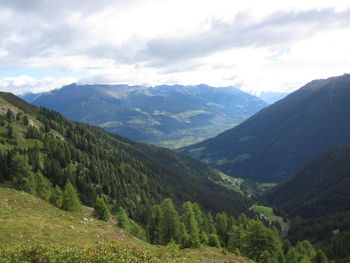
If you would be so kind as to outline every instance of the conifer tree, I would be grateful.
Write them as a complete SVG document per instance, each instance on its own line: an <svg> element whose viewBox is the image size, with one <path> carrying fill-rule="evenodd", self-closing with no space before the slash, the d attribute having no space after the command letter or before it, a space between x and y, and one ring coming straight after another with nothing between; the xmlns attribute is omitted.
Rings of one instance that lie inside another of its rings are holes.
<svg viewBox="0 0 350 263"><path fill-rule="evenodd" d="M107 205L102 197L97 197L94 205L94 209L93 216L96 217L96 218L104 221L108 221L110 217L110 212Z"/></svg>
<svg viewBox="0 0 350 263"><path fill-rule="evenodd" d="M25 191L32 194L36 194L35 189L35 180L33 172L30 165L29 165L27 156L16 153L12 160L10 164L11 177L13 182L16 189Z"/></svg>
<svg viewBox="0 0 350 263"><path fill-rule="evenodd" d="M150 242L156 244L161 244L162 240L161 225L161 217L162 219L161 209L159 205L154 205L156 206L153 206L151 211L150 220L147 229L149 234Z"/></svg>
<svg viewBox="0 0 350 263"><path fill-rule="evenodd" d="M215 218L216 223L216 227L217 233L220 238L222 242L222 246L226 246L227 244L228 234L228 229L227 214L225 213L218 213Z"/></svg>
<svg viewBox="0 0 350 263"><path fill-rule="evenodd" d="M51 195L49 200L51 204L59 208L63 207L62 206L63 200L63 192L60 187L56 185L52 190Z"/></svg>
<svg viewBox="0 0 350 263"><path fill-rule="evenodd" d="M195 214L193 210L193 204L188 201L184 203L183 207L183 211L182 220L186 226L189 235L188 246L193 248L197 248L200 247L200 238L198 224Z"/></svg>
<svg viewBox="0 0 350 263"><path fill-rule="evenodd" d="M38 171L35 176L35 185L36 195L42 199L48 201L49 201L52 191L52 187L50 181L46 178L44 177L40 171Z"/></svg>
<svg viewBox="0 0 350 263"><path fill-rule="evenodd" d="M130 228L130 224L128 216L125 209L124 208L120 206L117 213L117 223L118 227L128 230Z"/></svg>
<svg viewBox="0 0 350 263"><path fill-rule="evenodd" d="M243 241L242 251L244 255L254 260L259 262L261 260L263 252L266 251L271 255L271 258L276 259L278 254L281 249L282 245L277 233L272 230L265 227L261 221L257 220L249 220L247 227L247 232Z"/></svg>
<svg viewBox="0 0 350 263"><path fill-rule="evenodd" d="M79 212L82 210L82 206L78 196L78 194L76 190L70 181L69 180L65 187L65 189L63 195L62 209L69 211Z"/></svg>
<svg viewBox="0 0 350 263"><path fill-rule="evenodd" d="M180 238L180 231L179 233L180 225L179 215L176 210L172 201L170 198L165 198L162 202L160 206L161 207L162 215L161 222L160 222L162 237L162 243L165 244L169 243L172 240L178 242Z"/></svg>
<svg viewBox="0 0 350 263"><path fill-rule="evenodd" d="M314 263L328 263L329 261L326 256L322 250L318 250L313 260Z"/></svg>
<svg viewBox="0 0 350 263"><path fill-rule="evenodd" d="M214 233L210 233L212 234L209 234L209 238L208 245L219 248L221 247L218 235Z"/></svg>

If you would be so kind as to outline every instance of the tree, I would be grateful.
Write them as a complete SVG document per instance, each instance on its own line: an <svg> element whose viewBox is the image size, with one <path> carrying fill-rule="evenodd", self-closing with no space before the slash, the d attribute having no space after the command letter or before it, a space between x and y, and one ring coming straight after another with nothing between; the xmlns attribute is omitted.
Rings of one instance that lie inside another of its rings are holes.
<svg viewBox="0 0 350 263"><path fill-rule="evenodd" d="M96 218L104 221L108 221L110 217L110 212L107 205L102 197L97 197L94 205L94 209L93 216L96 217Z"/></svg>
<svg viewBox="0 0 350 263"><path fill-rule="evenodd" d="M8 124L7 127L7 136L9 139L13 139L15 138L15 134L13 126L10 124Z"/></svg>
<svg viewBox="0 0 350 263"><path fill-rule="evenodd" d="M161 244L162 239L161 226L160 227L162 215L161 209L159 205L156 205L152 207L150 215L150 221L149 221L147 229L149 234L150 242L154 244Z"/></svg>
<svg viewBox="0 0 350 263"><path fill-rule="evenodd" d="M162 202L160 206L161 207L162 215L160 224L161 228L162 238L162 242L163 244L167 244L171 241L173 240L178 242L180 238L180 234L179 230L180 224L179 215L175 208L173 203L171 199L167 198L162 201Z"/></svg>
<svg viewBox="0 0 350 263"><path fill-rule="evenodd" d="M33 172L28 162L28 158L24 155L20 155L19 153L16 153L14 157L13 157L10 165L11 177L12 180L16 189L25 191L32 194L36 194L34 173Z"/></svg>
<svg viewBox="0 0 350 263"><path fill-rule="evenodd" d="M82 206L78 196L78 194L76 190L70 181L69 180L65 187L65 189L63 195L62 209L69 211L79 212L82 210Z"/></svg>
<svg viewBox="0 0 350 263"><path fill-rule="evenodd" d="M218 213L215 218L216 224L216 228L218 236L221 238L222 244L224 246L226 246L228 237L227 232L228 234L228 226L227 217L226 213Z"/></svg>
<svg viewBox="0 0 350 263"><path fill-rule="evenodd" d="M51 189L52 187L50 181L42 175L42 174L40 171L36 173L35 178L35 185L36 195L42 199L48 201L49 201L51 194L52 190Z"/></svg>
<svg viewBox="0 0 350 263"><path fill-rule="evenodd" d="M318 250L313 260L314 263L327 263L329 262L326 256L322 250Z"/></svg>
<svg viewBox="0 0 350 263"><path fill-rule="evenodd" d="M60 187L56 185L52 190L51 195L49 200L51 204L59 208L63 207L62 206L63 200L63 192Z"/></svg>
<svg viewBox="0 0 350 263"><path fill-rule="evenodd" d="M192 248L199 248L200 246L200 237L197 219L193 210L193 204L188 201L184 203L183 208L183 213L182 220L186 226L189 235L188 246Z"/></svg>
<svg viewBox="0 0 350 263"><path fill-rule="evenodd" d="M217 234L213 233L211 233L210 235L209 233L209 238L208 245L219 248L221 247L220 244L219 238Z"/></svg>
<svg viewBox="0 0 350 263"><path fill-rule="evenodd" d="M264 226L262 222L258 220L249 220L247 227L247 231L244 239L243 240L242 253L251 259L259 262L262 258L263 254L266 255L265 251L270 254L272 259L277 259L282 246L281 242L276 232Z"/></svg>
<svg viewBox="0 0 350 263"><path fill-rule="evenodd" d="M117 226L124 229L128 230L130 226L130 224L128 216L125 209L124 208L120 206L117 213Z"/></svg>
<svg viewBox="0 0 350 263"><path fill-rule="evenodd" d="M15 118L14 115L13 111L10 109L8 109L6 114L6 118L8 122L12 122L14 119Z"/></svg>

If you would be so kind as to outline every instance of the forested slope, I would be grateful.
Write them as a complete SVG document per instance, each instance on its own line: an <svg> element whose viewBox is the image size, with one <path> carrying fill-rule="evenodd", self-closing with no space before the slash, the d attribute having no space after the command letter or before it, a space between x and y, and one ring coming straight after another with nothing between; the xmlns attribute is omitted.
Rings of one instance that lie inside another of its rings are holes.
<svg viewBox="0 0 350 263"><path fill-rule="evenodd" d="M350 143L350 124L349 120L350 112L350 75L346 74L341 76L312 81L283 99L265 108L237 126L220 134L213 138L194 145L183 148L182 151L208 163L229 175L251 179L261 182L277 182L282 181L292 175L321 153L328 151L335 147L343 146Z"/></svg>
<svg viewBox="0 0 350 263"><path fill-rule="evenodd" d="M29 167L33 174L41 174L53 184L63 188L67 181L71 181L78 191L82 202L87 205L93 205L97 196L103 196L115 211L120 206L126 207L132 217L143 218L151 206L158 203L166 197L171 197L177 205L187 200L199 202L205 209L215 212L224 211L236 215L241 212L247 210L248 202L246 198L235 192L231 192L217 185L213 181L218 175L217 171L202 163L174 152L170 150L133 142L123 137L104 131L103 129L68 120L56 112L42 108L38 108L26 103L13 95L1 92L0 139L0 180L13 180L16 174L14 165L18 161L18 166Z"/></svg>
<svg viewBox="0 0 350 263"><path fill-rule="evenodd" d="M289 237L294 243L299 240L308 239L315 243L320 243L330 257L337 258L343 258L350 255L350 243L348 238L350 234L350 159L350 146L344 146L321 155L315 159L293 176L273 189L265 196L267 200L290 218L292 222Z"/></svg>

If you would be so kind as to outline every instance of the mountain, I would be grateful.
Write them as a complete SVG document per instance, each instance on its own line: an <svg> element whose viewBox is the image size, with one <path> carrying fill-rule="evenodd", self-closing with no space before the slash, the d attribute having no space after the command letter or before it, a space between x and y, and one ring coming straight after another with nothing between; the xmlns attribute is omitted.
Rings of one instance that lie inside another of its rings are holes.
<svg viewBox="0 0 350 263"><path fill-rule="evenodd" d="M55 111L33 106L9 93L0 93L0 207L0 241L11 249L0 249L0 258L8 262L36 261L57 262L119 262L121 258L123 262L227 262L246 262L228 252L236 252L257 262L282 262L284 257L303 258L305 262L314 261L320 257L325 258L323 252L316 249L306 241L282 249L282 241L277 232L266 222L256 217L249 219L243 212L249 213L248 208L252 203L237 190L237 182L230 180L226 176L203 163L168 149L135 142L97 127L68 120ZM155 247L130 238L125 232L115 228L115 224L141 239L161 246ZM91 213L106 223L91 218ZM179 249L184 248L198 248L193 251ZM20 192L3 187L16 188ZM82 207L80 201L85 205L94 207ZM53 208L48 202L61 209ZM98 245L91 246L97 239Z"/></svg>
<svg viewBox="0 0 350 263"><path fill-rule="evenodd" d="M173 148L190 144L214 136L227 129L231 128L267 105L264 101L258 98L233 87L216 88L205 85L189 86L174 85L169 87L165 85L152 87L117 85L82 85L72 84L50 92L42 94L37 98L33 100L33 93L23 97L36 105L46 107L58 111L68 118L98 126L122 135L134 140L153 143Z"/></svg>
<svg viewBox="0 0 350 263"><path fill-rule="evenodd" d="M349 119L350 113L350 75L346 75L313 81L279 101L262 110L237 126L203 142L183 148L182 152L198 158L232 176L247 178L263 182L276 182L284 180L293 174L318 155L335 147L342 146L350 143L350 123Z"/></svg>
<svg viewBox="0 0 350 263"><path fill-rule="evenodd" d="M344 146L330 151L321 155L309 163L297 173L284 182L278 185L265 195L266 200L282 212L288 215L292 222L289 234L289 238L295 242L299 240L308 239L316 243L320 243L329 256L333 258L342 258L350 256L350 190L350 146Z"/></svg>
<svg viewBox="0 0 350 263"><path fill-rule="evenodd" d="M93 205L97 196L103 195L113 210L117 210L119 206L125 207L133 218L141 218L152 205L159 204L162 199L170 197L177 205L187 201L198 202L205 210L216 212L225 211L230 214L238 214L248 209L249 201L242 195L237 192L227 190L216 182L220 181L220 173L205 164L167 149L141 143L134 142L126 138L99 128L68 120L58 113L50 110L31 105L9 93L0 93L0 181L13 181L29 191L34 191L32 185L33 177L32 173L27 174L23 169L44 175L52 183L62 188L68 180L72 182L79 192L80 198L85 205Z"/></svg>
<svg viewBox="0 0 350 263"><path fill-rule="evenodd" d="M288 93L284 92L262 92L258 97L264 101L269 104L272 104L282 99L288 95Z"/></svg>

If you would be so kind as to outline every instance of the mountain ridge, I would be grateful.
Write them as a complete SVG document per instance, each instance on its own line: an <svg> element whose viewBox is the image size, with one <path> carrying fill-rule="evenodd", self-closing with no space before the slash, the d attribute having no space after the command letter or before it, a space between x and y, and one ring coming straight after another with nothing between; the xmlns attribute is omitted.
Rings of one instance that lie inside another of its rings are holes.
<svg viewBox="0 0 350 263"><path fill-rule="evenodd" d="M350 124L348 120L350 109L347 102L350 97L350 75L346 74L342 76L321 80L312 81L283 99L263 109L237 126L222 133L217 136L194 145L182 148L181 151L196 158L200 159L232 176L252 179L257 181L276 182L286 179L319 154L332 148L350 143Z"/></svg>

